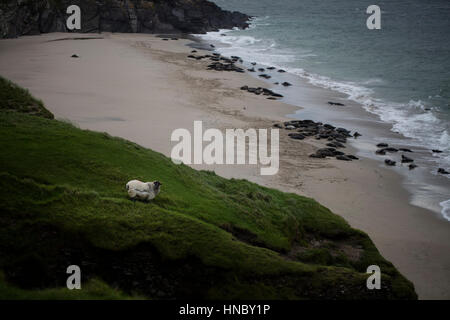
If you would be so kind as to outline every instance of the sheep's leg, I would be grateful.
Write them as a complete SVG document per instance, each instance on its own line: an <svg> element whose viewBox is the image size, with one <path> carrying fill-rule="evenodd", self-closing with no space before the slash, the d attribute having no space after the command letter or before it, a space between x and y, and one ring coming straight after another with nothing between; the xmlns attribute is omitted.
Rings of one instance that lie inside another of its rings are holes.
<svg viewBox="0 0 450 320"><path fill-rule="evenodd" d="M129 191L128 189L128 194L131 200L135 202L136 200L137 194L135 190L131 189Z"/></svg>

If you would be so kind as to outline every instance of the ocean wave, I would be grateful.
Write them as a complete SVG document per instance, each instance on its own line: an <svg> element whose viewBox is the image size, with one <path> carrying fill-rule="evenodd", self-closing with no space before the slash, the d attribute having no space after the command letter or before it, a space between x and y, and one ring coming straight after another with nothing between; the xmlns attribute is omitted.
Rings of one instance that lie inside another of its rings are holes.
<svg viewBox="0 0 450 320"><path fill-rule="evenodd" d="M367 85L380 84L384 83L384 80L379 78L372 78L374 79L369 79L365 81L362 82L362 84Z"/></svg>
<svg viewBox="0 0 450 320"><path fill-rule="evenodd" d="M226 56L236 55L247 61L253 61L264 65L265 64L270 65L273 61L277 61L280 63L288 63L294 61L296 57L295 54L287 51L281 51L277 49L277 42L269 38L262 39L247 35L240 35L228 34L234 30L220 30L216 32L208 32L207 34L195 35L205 41L215 42L224 44L224 46L216 49L222 54Z"/></svg>
<svg viewBox="0 0 450 320"><path fill-rule="evenodd" d="M375 114L383 121L392 125L392 131L397 132L408 138L412 138L410 145L417 145L426 148L440 149L444 153L432 155L433 159L438 165L445 166L450 166L450 136L446 126L446 122L438 118L422 100L411 100L407 103L402 103L388 102L374 97L374 91L368 88L352 82L335 81L327 77L307 72L300 68L286 68L287 71L303 78L313 85L332 90L345 94L349 100L354 101L362 105L366 111ZM436 175L436 169L431 172Z"/></svg>
<svg viewBox="0 0 450 320"><path fill-rule="evenodd" d="M445 201L444 201L440 203L441 208L442 206L442 212L441 210L442 215L446 220L450 221L450 199Z"/></svg>

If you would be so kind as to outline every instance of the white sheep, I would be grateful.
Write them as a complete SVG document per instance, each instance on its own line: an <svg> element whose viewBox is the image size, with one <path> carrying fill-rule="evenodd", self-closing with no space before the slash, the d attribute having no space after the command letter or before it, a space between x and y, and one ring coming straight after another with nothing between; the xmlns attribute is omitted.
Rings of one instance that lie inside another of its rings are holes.
<svg viewBox="0 0 450 320"><path fill-rule="evenodd" d="M155 198L159 193L162 185L159 181L149 182L142 182L138 180L130 180L126 185L126 189L130 198L133 200L139 199L140 200L149 201Z"/></svg>

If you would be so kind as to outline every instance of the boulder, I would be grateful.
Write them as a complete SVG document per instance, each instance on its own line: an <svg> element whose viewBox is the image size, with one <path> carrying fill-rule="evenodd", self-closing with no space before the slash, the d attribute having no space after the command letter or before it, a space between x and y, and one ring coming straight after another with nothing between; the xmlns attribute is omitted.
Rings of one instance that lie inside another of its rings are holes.
<svg viewBox="0 0 450 320"><path fill-rule="evenodd" d="M293 139L300 140L306 139L305 138L305 136L299 133L292 133L288 135L290 136L289 137Z"/></svg>
<svg viewBox="0 0 450 320"><path fill-rule="evenodd" d="M414 162L414 160L410 158L405 156L406 155L402 155L401 158L401 162L404 163L410 163Z"/></svg>
<svg viewBox="0 0 450 320"><path fill-rule="evenodd" d="M396 161L391 160L389 159L385 159L385 164L389 166L394 166L396 165Z"/></svg>
<svg viewBox="0 0 450 320"><path fill-rule="evenodd" d="M349 157L345 155L340 155L336 156L336 159L344 161L351 161L353 160Z"/></svg>
<svg viewBox="0 0 450 320"><path fill-rule="evenodd" d="M328 104L334 106L346 106L344 104L336 102L333 102L329 101Z"/></svg>

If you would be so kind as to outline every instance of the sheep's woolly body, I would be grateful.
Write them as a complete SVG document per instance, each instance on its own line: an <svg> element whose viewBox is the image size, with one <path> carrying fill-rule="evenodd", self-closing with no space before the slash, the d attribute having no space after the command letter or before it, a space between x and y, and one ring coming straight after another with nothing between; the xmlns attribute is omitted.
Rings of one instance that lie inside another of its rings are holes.
<svg viewBox="0 0 450 320"><path fill-rule="evenodd" d="M155 198L159 194L160 190L160 186L154 182L142 182L138 180L133 180L126 183L126 187L129 197L134 200L137 199L149 201Z"/></svg>

